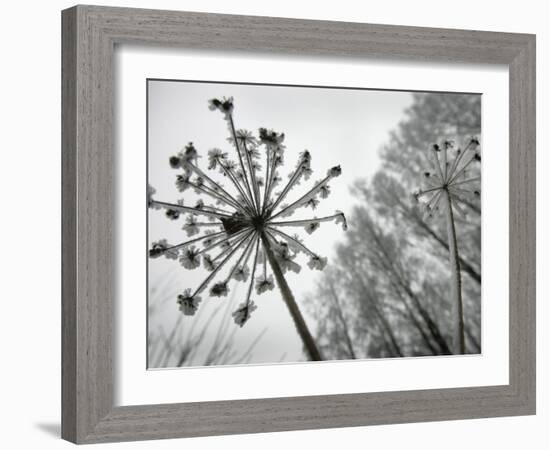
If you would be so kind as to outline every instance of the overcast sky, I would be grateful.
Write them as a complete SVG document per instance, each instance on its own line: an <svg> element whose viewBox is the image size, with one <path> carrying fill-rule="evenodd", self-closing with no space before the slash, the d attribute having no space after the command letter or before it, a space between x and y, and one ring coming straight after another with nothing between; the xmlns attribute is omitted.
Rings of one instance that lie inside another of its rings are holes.
<svg viewBox="0 0 550 450"><path fill-rule="evenodd" d="M228 132L222 114L208 110L208 100L213 97L234 96L234 118L236 127L248 129L256 133L259 127L272 128L285 134L286 153L283 180L287 179L287 173L294 168L299 152L307 149L311 151L313 175L308 182L303 182L288 195L288 203L299 197L333 165L341 165L343 175L330 182L331 195L321 203L314 213L317 217L333 214L335 210L350 211L354 201L348 188L355 179L371 176L379 167L379 148L388 140L389 133L403 118L404 109L412 103L412 96L409 92L202 83L173 81L149 81L148 86L148 157L149 183L157 189L156 200L172 202L183 197L187 206L195 202L194 194L180 194L174 184L176 172L168 166L168 158L192 141L203 158L199 165L206 170L206 152L213 147L221 148L235 156L227 142ZM223 318L231 320L229 333L236 327L234 348L243 352L260 333L264 332L252 355L251 363L303 360L302 345L285 305L277 290L252 296L258 308L242 329L237 327L227 315L244 301L247 285L233 283L230 295L225 298L211 298L204 292L200 316L183 317L181 339L185 339L186 333L197 334L217 307L221 306L206 332L196 360L201 361L201 352L206 354ZM194 288L209 274L201 268L191 271L185 269L176 261L160 258L149 261L149 308L154 308L149 317L150 335L157 333L162 327L167 335L180 315L175 296L186 288ZM296 228L306 245L314 251L329 258L329 264L334 264L334 245L344 237L343 229L332 223L324 223L311 236ZM165 218L163 212L149 211L149 242L166 237L169 243L179 243L188 239L181 229L183 218L174 223ZM309 270L302 254L297 261L303 266L299 275L289 273L287 279L300 305L304 295L313 290L316 278L323 272ZM302 208L291 219L312 218L313 212ZM222 175L210 171L208 175L227 184ZM316 323L301 308L313 332Z"/></svg>

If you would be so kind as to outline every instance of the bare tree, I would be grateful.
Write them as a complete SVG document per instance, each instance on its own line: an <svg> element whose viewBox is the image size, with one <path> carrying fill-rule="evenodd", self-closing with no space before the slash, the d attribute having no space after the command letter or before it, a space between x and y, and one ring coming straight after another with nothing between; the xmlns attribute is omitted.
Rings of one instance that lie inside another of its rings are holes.
<svg viewBox="0 0 550 450"><path fill-rule="evenodd" d="M323 343L324 352L333 357L351 356L350 345L356 358L451 354L452 353L480 353L481 226L481 208L479 196L463 196L462 186L454 186L452 194L460 195L461 216L453 217L454 231L448 232L448 218L442 214L426 220L424 212L414 200L413 195L428 160L426 152L434 142L453 139L462 141L480 133L480 100L477 95L415 94L413 105L406 111L406 119L391 133L389 141L380 152L382 167L371 179L360 179L351 187L357 203L349 220L350 226L343 242L338 245L338 266L319 277L317 290L308 305L316 317L324 317L317 329L318 340ZM459 280L463 323L461 327L462 342L456 339L456 315L451 315L454 305L459 304L450 293L448 281L453 272L449 266L449 254L454 264L454 281ZM472 178L479 179L480 168L470 164Z"/></svg>

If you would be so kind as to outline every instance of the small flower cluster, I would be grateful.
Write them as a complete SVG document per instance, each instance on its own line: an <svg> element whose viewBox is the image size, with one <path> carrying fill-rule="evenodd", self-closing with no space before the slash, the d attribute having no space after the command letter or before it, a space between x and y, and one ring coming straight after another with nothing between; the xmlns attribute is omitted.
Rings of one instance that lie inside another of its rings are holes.
<svg viewBox="0 0 550 450"><path fill-rule="evenodd" d="M199 154L192 141L168 160L171 168L182 171L176 175L175 185L179 192L193 191L214 204L208 204L202 199L193 206L185 206L183 202L171 203L154 200L155 190L149 187L147 202L151 209L164 209L166 217L171 220L178 220L185 215L183 229L191 240L170 246L165 239L153 242L148 254L152 258L164 257L178 260L184 268L191 270L202 266L210 273L197 288L186 290L176 298L180 309L184 315L194 315L201 301L201 295L210 285L209 294L214 297L226 297L230 290L230 281L249 282L246 298L232 315L236 324L242 327L257 307L251 297L254 287L258 296L275 288L273 275L268 273L265 245L268 245L282 271L300 272L301 267L295 260L300 252L309 257L308 268L323 271L328 260L307 248L296 234L291 236L283 230L288 227L300 227L310 235L324 222L332 221L347 229L346 218L340 210L332 215L304 220L279 220L293 215L300 207L316 209L321 199L326 199L330 193L329 182L341 174L340 166L333 167L303 195L289 203L282 203L291 191L302 179L308 180L312 174L310 152L306 150L300 153L295 167L285 185L280 174L284 162L285 134L260 127L257 137L248 130L236 129L233 120L234 103L232 98L209 100L209 109L221 111L228 126L230 136L228 140L235 151L235 159L230 159L229 154L218 148L209 149L207 156L208 170L221 174L233 186L229 190L198 166ZM265 170L262 174L262 152L265 159ZM223 267L229 268L221 276Z"/></svg>
<svg viewBox="0 0 550 450"><path fill-rule="evenodd" d="M479 163L481 159L479 149L480 145L477 137L472 137L464 149L456 148L453 141L444 141L442 145L434 144L430 150L430 157L431 169L423 173L425 188L414 192L413 196L415 200L426 199L423 203L425 218L433 218L433 213L438 210L442 200L448 197L454 212L463 217L467 215L467 208L470 201L480 197L480 176L469 176L469 170L473 163Z"/></svg>

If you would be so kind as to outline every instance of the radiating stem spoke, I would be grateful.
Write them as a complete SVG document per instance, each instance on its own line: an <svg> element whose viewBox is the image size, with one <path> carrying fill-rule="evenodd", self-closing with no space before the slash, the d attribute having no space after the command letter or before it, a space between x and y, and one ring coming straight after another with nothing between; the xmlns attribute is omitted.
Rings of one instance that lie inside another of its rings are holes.
<svg viewBox="0 0 550 450"><path fill-rule="evenodd" d="M449 178L452 179L456 170L457 170L458 166L464 155L468 152L472 145L472 144L471 140L466 147L458 154L457 155L454 160L450 171Z"/></svg>
<svg viewBox="0 0 550 450"><path fill-rule="evenodd" d="M266 185L265 198L263 207L262 212L266 211L268 206L269 200L273 186L274 180L276 175L277 157L276 152L272 150L268 150L268 153L270 153L271 159L269 174L269 179Z"/></svg>
<svg viewBox="0 0 550 450"><path fill-rule="evenodd" d="M238 244L233 248L231 250L228 254L214 269L195 291L193 297L200 293L206 288L209 283L219 271L235 253L239 249L241 245L247 238L252 232L240 240Z"/></svg>
<svg viewBox="0 0 550 450"><path fill-rule="evenodd" d="M221 184L215 182L198 167L192 164L189 164L189 167L197 173L198 175L207 180L213 185L217 186L226 198L226 202L230 202L234 205L239 209L243 210L242 206L240 205L238 201L223 188L219 185ZM217 194L221 196L223 195Z"/></svg>
<svg viewBox="0 0 550 450"><path fill-rule="evenodd" d="M270 218L273 219L287 212L291 211L302 204L304 202L308 200L318 192L332 177L329 175L322 180L315 184L313 188L297 200L288 206L284 208L277 213ZM272 211L274 208L271 208Z"/></svg>
<svg viewBox="0 0 550 450"><path fill-rule="evenodd" d="M251 188L249 182L246 169L245 168L241 152L239 145L233 120L231 113L228 119L231 131L238 157L242 172L243 172L244 181L248 192L251 203L254 204L254 200Z"/></svg>
<svg viewBox="0 0 550 450"><path fill-rule="evenodd" d="M247 308L250 304L250 300L253 287L255 279L256 269L258 261L259 246L260 240L259 238L256 243L255 250L255 255L252 268L251 275L251 279L247 293L246 304Z"/></svg>
<svg viewBox="0 0 550 450"><path fill-rule="evenodd" d="M222 163L218 158L218 163L222 168L224 172L230 179L241 195L249 208L249 212L253 212L254 208L247 195L244 191L243 188L239 182L236 175L231 169L231 168Z"/></svg>
<svg viewBox="0 0 550 450"><path fill-rule="evenodd" d="M288 242L292 245L299 247L303 252L311 256L317 256L314 252L309 249L303 244L298 240L290 236L282 231L275 228L269 227L268 226L268 230L277 234L283 237Z"/></svg>
<svg viewBox="0 0 550 450"><path fill-rule="evenodd" d="M333 215L324 217L311 219L287 221L275 222L270 221L267 223L271 226L302 226L307 225L313 223L322 222L326 222L331 221L338 217L343 215L340 213L338 213Z"/></svg>
<svg viewBox="0 0 550 450"><path fill-rule="evenodd" d="M217 233L204 235L179 244L174 245L166 248L165 251L174 250L199 242L202 240L209 238L214 238L218 236L225 235L225 231L222 231Z"/></svg>
<svg viewBox="0 0 550 450"><path fill-rule="evenodd" d="M206 211L202 209L199 209L171 203L153 200L151 203L153 203L159 206L166 208L190 213L198 215L202 215L210 217L214 217L219 219L224 218L231 218L231 215L223 214L211 211Z"/></svg>
<svg viewBox="0 0 550 450"><path fill-rule="evenodd" d="M199 254L205 253L225 243L226 242L233 242L237 240L240 236L247 231L251 231L250 230L244 229L231 236L229 236L214 243L209 246L206 247L199 252Z"/></svg>
<svg viewBox="0 0 550 450"><path fill-rule="evenodd" d="M292 175L289 181L283 190L275 201L271 207L271 210L275 210L278 205L282 202L290 190L299 179L303 173L304 166L300 165Z"/></svg>
<svg viewBox="0 0 550 450"><path fill-rule="evenodd" d="M234 266L233 266L225 280L226 284L229 281L235 272L240 266L243 262L249 253L249 252L252 248L254 242L257 237L256 233L251 234L251 238L245 248L245 249Z"/></svg>
<svg viewBox="0 0 550 450"><path fill-rule="evenodd" d="M227 205L234 207L236 210L240 210L244 211L242 206L237 202L223 196L213 189L205 185L198 185L194 183L190 182L189 184L195 189L211 197L221 201Z"/></svg>
<svg viewBox="0 0 550 450"><path fill-rule="evenodd" d="M448 184L452 184L456 182L455 180L461 175L462 175L471 163L476 160L476 154L474 153L466 163L459 169L456 172L451 179Z"/></svg>
<svg viewBox="0 0 550 450"><path fill-rule="evenodd" d="M267 198L270 181L271 172L270 169L271 159L270 161L271 156L271 152L268 150L266 150L266 172L265 179L264 192L261 212L264 213L266 208Z"/></svg>
<svg viewBox="0 0 550 450"><path fill-rule="evenodd" d="M243 142L243 146L247 161L251 179L255 201L256 212L259 214L260 212L260 206L259 190L255 172L251 159L250 155L247 148L246 143Z"/></svg>

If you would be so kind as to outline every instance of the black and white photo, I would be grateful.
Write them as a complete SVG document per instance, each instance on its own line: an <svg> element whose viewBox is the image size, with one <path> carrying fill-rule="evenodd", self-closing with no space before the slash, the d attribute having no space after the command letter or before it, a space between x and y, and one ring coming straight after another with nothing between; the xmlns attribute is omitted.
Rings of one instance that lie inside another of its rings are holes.
<svg viewBox="0 0 550 450"><path fill-rule="evenodd" d="M147 356L149 369L218 365L292 363L299 362L471 354L481 354L481 94L451 93L151 79L147 80L147 155L148 263Z"/></svg>

